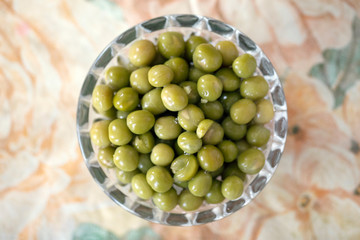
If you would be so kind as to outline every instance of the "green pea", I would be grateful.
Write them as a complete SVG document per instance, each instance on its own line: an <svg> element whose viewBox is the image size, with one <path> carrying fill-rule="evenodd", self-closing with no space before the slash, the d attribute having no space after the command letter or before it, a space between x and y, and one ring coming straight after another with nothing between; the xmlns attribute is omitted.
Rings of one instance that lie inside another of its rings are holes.
<svg viewBox="0 0 360 240"><path fill-rule="evenodd" d="M162 56L166 57L164 58L178 57L183 55L185 51L185 44L184 39L182 34L178 32L174 32L168 31L169 32L164 32L159 35L157 46L158 44L158 49Z"/></svg>
<svg viewBox="0 0 360 240"><path fill-rule="evenodd" d="M97 111L100 112L104 112L112 108L113 104L112 102L113 100L113 91L109 86L105 85L96 85L94 89L92 95L92 104Z"/></svg>
<svg viewBox="0 0 360 240"><path fill-rule="evenodd" d="M253 100L257 100L262 98L266 96L268 92L269 88L268 84L265 79L261 76L255 76L243 80L240 86L240 92L243 97L246 98Z"/></svg>
<svg viewBox="0 0 360 240"><path fill-rule="evenodd" d="M230 111L230 116L233 121L238 124L246 124L250 122L255 116L256 112L256 106L254 102L252 100L248 99L240 99L231 106Z"/></svg>
<svg viewBox="0 0 360 240"><path fill-rule="evenodd" d="M195 82L197 82L200 77L207 74L207 72L205 72L199 69L192 66L191 66L189 70L189 80Z"/></svg>
<svg viewBox="0 0 360 240"><path fill-rule="evenodd" d="M272 103L270 101L265 99L260 99L256 104L256 114L254 118L254 122L258 124L265 124L271 121L272 120L274 116L274 112Z"/></svg>
<svg viewBox="0 0 360 240"><path fill-rule="evenodd" d="M102 148L106 147L110 145L110 142L108 132L108 128L111 121L112 120L102 120L94 123L93 124L90 131L90 137L93 144L101 148Z"/></svg>
<svg viewBox="0 0 360 240"><path fill-rule="evenodd" d="M214 101L218 99L221 95L223 89L223 85L220 79L213 75L209 74L208 74L199 78L197 84L197 89L199 94L202 98L207 100L210 101Z"/></svg>
<svg viewBox="0 0 360 240"><path fill-rule="evenodd" d="M139 155L137 151L131 146L129 145L124 145L117 148L116 149L114 155L114 162L116 166L120 169L124 171L132 171L136 169L138 165L139 159Z"/></svg>
<svg viewBox="0 0 360 240"><path fill-rule="evenodd" d="M150 65L152 66L162 64L164 64L166 60L157 50L156 55L154 59Z"/></svg>
<svg viewBox="0 0 360 240"><path fill-rule="evenodd" d="M261 125L252 125L248 130L246 136L247 142L252 145L258 147L262 147L260 146L266 145L270 137L270 130Z"/></svg>
<svg viewBox="0 0 360 240"><path fill-rule="evenodd" d="M147 182L145 175L146 174L140 173L139 173L134 176L133 177L131 181L132 189L137 196L142 199L147 200L151 199L152 196L154 192L153 190Z"/></svg>
<svg viewBox="0 0 360 240"><path fill-rule="evenodd" d="M204 144L208 144L215 145L219 143L223 140L224 132L223 127L222 129L221 125L214 121L209 119L205 119L200 122L196 131L197 136L203 140Z"/></svg>
<svg viewBox="0 0 360 240"><path fill-rule="evenodd" d="M222 194L226 199L230 200L234 200L238 198L242 195L243 191L243 181L238 177L233 175L228 177L222 182L221 189Z"/></svg>
<svg viewBox="0 0 360 240"><path fill-rule="evenodd" d="M223 117L224 109L222 104L218 101L214 101L212 102L200 103L199 106L203 112L206 118L209 119L214 120L218 120Z"/></svg>
<svg viewBox="0 0 360 240"><path fill-rule="evenodd" d="M135 66L138 67L146 66L150 64L155 58L156 54L156 50L154 45L151 41L147 40L137 40L130 46L129 50L129 54L128 54L130 62Z"/></svg>
<svg viewBox="0 0 360 240"><path fill-rule="evenodd" d="M116 167L115 174L116 172L116 176L120 183L124 184L128 184L131 183L133 177L139 173L140 173L138 169L136 169L132 171L129 172L121 170L117 168Z"/></svg>
<svg viewBox="0 0 360 240"><path fill-rule="evenodd" d="M239 154L252 147L251 146L246 140L239 140L241 141L237 141L236 144L238 151Z"/></svg>
<svg viewBox="0 0 360 240"><path fill-rule="evenodd" d="M113 66L109 68L108 68L105 73L105 81L107 85L109 85L112 89L117 91L118 90L129 85L129 81L130 73L127 69L121 66Z"/></svg>
<svg viewBox="0 0 360 240"><path fill-rule="evenodd" d="M238 165L236 161L229 163L224 169L223 173L222 174L222 179L226 179L229 176L233 176L233 175L238 177L243 181L245 181L246 177L246 174L241 171L238 167Z"/></svg>
<svg viewBox="0 0 360 240"><path fill-rule="evenodd" d="M223 155L225 163L226 162L231 162L235 160L237 158L238 154L238 150L236 145L234 142L227 140L223 141L217 146L219 148Z"/></svg>
<svg viewBox="0 0 360 240"><path fill-rule="evenodd" d="M217 50L221 53L223 62L223 66L231 66L234 60L237 58L238 54L238 50L233 42L229 41L219 41L215 46Z"/></svg>
<svg viewBox="0 0 360 240"><path fill-rule="evenodd" d="M138 106L139 102L139 98L138 94L135 90L130 87L127 87L120 89L116 94L113 99L113 103L114 107L118 110L125 111L131 111L135 109Z"/></svg>
<svg viewBox="0 0 360 240"><path fill-rule="evenodd" d="M131 140L133 135L127 126L126 121L127 120L121 119L115 119L109 124L108 131L109 139L112 144L117 145L124 145L128 144Z"/></svg>
<svg viewBox="0 0 360 240"><path fill-rule="evenodd" d="M154 125L155 121L155 117L149 111L145 110L136 110L138 111L131 112L127 117L127 125L131 132L135 133L136 134L143 134L149 131Z"/></svg>
<svg viewBox="0 0 360 240"><path fill-rule="evenodd" d="M197 88L197 84L194 82L189 81L185 81L181 83L180 84L180 85L185 91L188 97L188 103L191 104L195 104L199 102L200 100L200 95L198 93Z"/></svg>
<svg viewBox="0 0 360 240"><path fill-rule="evenodd" d="M190 61L192 60L193 54L195 50L195 49L198 45L203 43L207 43L207 42L203 37L199 36L198 36L192 35L194 36L190 36L188 40L186 41L185 46L186 58Z"/></svg>
<svg viewBox="0 0 360 240"><path fill-rule="evenodd" d="M154 126L154 130L157 137L161 139L168 140L176 139L179 135L181 132L181 128L176 119L174 116L165 116L157 119Z"/></svg>
<svg viewBox="0 0 360 240"><path fill-rule="evenodd" d="M188 102L188 97L184 89L181 87L177 85L173 84L169 84L165 86L164 86L161 92L161 99L166 109L167 109L171 111L179 111L183 109L187 106Z"/></svg>
<svg viewBox="0 0 360 240"><path fill-rule="evenodd" d="M174 174L174 179L179 182L184 182L188 181L194 177L198 170L199 165L198 164L196 157L193 155L181 155L174 159L174 160L171 164L171 169Z"/></svg>
<svg viewBox="0 0 360 240"><path fill-rule="evenodd" d="M224 197L221 192L221 182L215 179L212 181L212 185L209 191L205 196L205 199L207 203L212 204L216 204L221 203L224 199Z"/></svg>
<svg viewBox="0 0 360 240"><path fill-rule="evenodd" d="M116 118L122 119L126 119L130 112L131 111L125 111L117 110L116 113Z"/></svg>
<svg viewBox="0 0 360 240"><path fill-rule="evenodd" d="M203 201L203 197L197 197L190 193L191 192L187 189L184 189L179 196L178 201L179 207L186 211L193 211L197 209L202 205Z"/></svg>
<svg viewBox="0 0 360 240"><path fill-rule="evenodd" d="M239 92L223 92L223 93L220 98L220 101L225 111L225 112L229 113L230 111L231 106L236 102L241 99L241 96Z"/></svg>
<svg viewBox="0 0 360 240"><path fill-rule="evenodd" d="M175 178L177 177L174 177L174 184L184 189L186 189L188 186L188 182L186 181L180 181Z"/></svg>
<svg viewBox="0 0 360 240"><path fill-rule="evenodd" d="M222 126L224 130L225 136L232 140L237 141L241 139L246 135L247 127L245 124L238 124L233 121L230 117L227 117L223 120L222 125Z"/></svg>
<svg viewBox="0 0 360 240"><path fill-rule="evenodd" d="M154 166L155 165L151 162L150 155L151 154L141 154L139 157L139 161L138 168L141 172L146 174L146 173L150 168Z"/></svg>
<svg viewBox="0 0 360 240"><path fill-rule="evenodd" d="M131 73L130 78L130 84L132 88L140 94L144 94L150 91L153 87L149 82L148 77L148 73L150 69L150 67L143 67L138 69L137 69Z"/></svg>
<svg viewBox="0 0 360 240"><path fill-rule="evenodd" d="M185 152L189 154L193 154L197 152L201 147L202 146L202 142L200 138L193 132L184 132L180 134L177 140L177 143L180 148Z"/></svg>
<svg viewBox="0 0 360 240"><path fill-rule="evenodd" d="M210 44L206 43L202 43L197 46L194 51L193 56L193 62L195 67L201 70L209 73L217 70L221 67L222 63L222 56L220 52L213 46Z"/></svg>
<svg viewBox="0 0 360 240"><path fill-rule="evenodd" d="M239 89L240 84L240 80L234 73L231 69L226 68L222 68L216 72L216 77L218 77L221 81L223 85L223 90L226 91L234 91L238 89Z"/></svg>
<svg viewBox="0 0 360 240"><path fill-rule="evenodd" d="M135 137L132 143L133 147L140 153L146 154L151 152L155 144L155 141L153 136L151 132L146 132L146 133L139 135L135 136Z"/></svg>
<svg viewBox="0 0 360 240"><path fill-rule="evenodd" d="M113 107L112 107L108 110L103 112L99 112L98 110L98 113L106 117L106 118L113 119L117 117L117 110Z"/></svg>
<svg viewBox="0 0 360 240"><path fill-rule="evenodd" d="M184 130L189 131L195 131L199 123L205 118L203 113L201 109L198 107L192 104L189 104L187 107L182 110L178 112L178 121L180 125Z"/></svg>
<svg viewBox="0 0 360 240"><path fill-rule="evenodd" d="M168 60L163 64L167 66L174 72L174 77L172 81L174 83L179 83L184 81L188 78L189 66L185 59L179 57L175 57Z"/></svg>
<svg viewBox="0 0 360 240"><path fill-rule="evenodd" d="M212 178L210 174L204 171L200 171L189 181L188 186L188 188L190 192L191 193L195 196L199 197L203 197L210 191L212 183Z"/></svg>
<svg viewBox="0 0 360 240"><path fill-rule="evenodd" d="M237 161L239 169L243 172L247 174L257 174L263 167L265 163L265 157L263 153L259 150L255 148L250 148L241 153L238 157Z"/></svg>
<svg viewBox="0 0 360 240"><path fill-rule="evenodd" d="M176 207L178 201L178 197L176 192L174 188L171 188L170 190L164 193L159 193L155 192L153 195L152 199L154 204L161 210L166 211L170 211Z"/></svg>
<svg viewBox="0 0 360 240"><path fill-rule="evenodd" d="M173 183L173 179L170 174L168 170L166 168L159 166L154 166L149 169L146 174L146 179L148 183L154 191L161 193L167 192L172 187Z"/></svg>
<svg viewBox="0 0 360 240"><path fill-rule="evenodd" d="M232 68L234 72L238 77L243 78L248 78L253 75L253 74L255 71L257 66L255 58L252 55L248 54L242 54L234 60L232 64Z"/></svg>
<svg viewBox="0 0 360 240"><path fill-rule="evenodd" d="M105 148L99 149L98 156L97 158L101 166L105 167L106 168L111 168L115 167L115 165L113 161L113 157L115 150L116 149L110 146Z"/></svg>
<svg viewBox="0 0 360 240"><path fill-rule="evenodd" d="M141 101L141 105L143 110L147 110L153 114L156 115L163 113L167 110L166 109L161 99L161 94L162 88L155 88L148 92L144 95Z"/></svg>
<svg viewBox="0 0 360 240"><path fill-rule="evenodd" d="M168 84L172 81L174 77L174 73L172 69L169 67L165 65L156 65L151 68L148 73L148 80L150 84L154 87L162 87Z"/></svg>
<svg viewBox="0 0 360 240"><path fill-rule="evenodd" d="M212 145L204 145L199 151L197 155L197 157L200 167L205 170L210 172L215 171L220 168L223 164L224 162L224 158L222 152L216 147Z"/></svg>
<svg viewBox="0 0 360 240"><path fill-rule="evenodd" d="M211 172L209 172L213 179L214 178L215 178L221 175L224 169L224 165L223 165L215 171Z"/></svg>
<svg viewBox="0 0 360 240"><path fill-rule="evenodd" d="M162 143L160 143L153 147L150 157L152 163L159 166L166 166L170 164L173 160L175 155L174 150L169 145Z"/></svg>

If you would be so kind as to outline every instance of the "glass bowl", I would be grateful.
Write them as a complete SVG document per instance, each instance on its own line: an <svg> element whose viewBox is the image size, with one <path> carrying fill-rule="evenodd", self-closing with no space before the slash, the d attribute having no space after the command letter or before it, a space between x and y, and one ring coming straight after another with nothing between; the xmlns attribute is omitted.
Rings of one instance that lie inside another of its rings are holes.
<svg viewBox="0 0 360 240"><path fill-rule="evenodd" d="M287 107L281 83L277 74L271 63L259 47L251 39L235 28L220 21L207 17L195 15L169 15L148 20L133 27L122 33L103 50L92 65L84 81L79 98L77 112L77 131L80 148L87 167L94 179L108 196L117 204L131 213L139 217L150 221L167 225L186 226L198 225L221 219L232 214L248 204L254 199L270 180L278 165L284 148L287 132ZM261 149L267 159L264 168L256 175L248 175L244 183L244 191L241 197L232 201L226 200L219 204L203 204L198 210L191 212L185 212L178 206L170 212L160 211L152 202L139 199L131 190L131 184L125 185L120 184L115 175L115 171L103 168L99 164L96 158L97 148L92 145L89 133L92 122L105 117L96 113L91 104L91 94L96 85L104 82L104 69L109 66L119 64L128 65L127 56L128 47L135 39L148 39L154 42L159 33L170 30L182 32L186 40L192 34L199 35L211 40L213 43L222 40L229 40L234 42L240 53L249 53L255 57L258 65L256 74L261 75L266 79L270 87L269 93L266 98L273 102L275 113L273 120L265 126L271 130L271 137L267 145Z"/></svg>

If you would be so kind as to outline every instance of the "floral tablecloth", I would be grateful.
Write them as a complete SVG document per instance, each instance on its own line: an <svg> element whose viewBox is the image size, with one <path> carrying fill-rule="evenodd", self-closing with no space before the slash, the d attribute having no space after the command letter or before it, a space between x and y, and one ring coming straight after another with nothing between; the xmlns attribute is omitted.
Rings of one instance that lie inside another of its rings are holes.
<svg viewBox="0 0 360 240"><path fill-rule="evenodd" d="M121 0L113 1L91 0L0 0L0 240L21 239L127 239L131 240L148 239L277 239L318 239L323 240L360 239L360 12L360 0L203 0ZM113 203L93 181L83 162L77 142L75 123L77 99L84 77L93 61L106 44L130 26L150 18L171 13L193 13L217 18L238 28L258 43L273 62L284 85L288 105L289 123L288 139L284 154L275 176L254 202L229 217L213 223L195 227L169 227L151 223L133 216Z"/></svg>

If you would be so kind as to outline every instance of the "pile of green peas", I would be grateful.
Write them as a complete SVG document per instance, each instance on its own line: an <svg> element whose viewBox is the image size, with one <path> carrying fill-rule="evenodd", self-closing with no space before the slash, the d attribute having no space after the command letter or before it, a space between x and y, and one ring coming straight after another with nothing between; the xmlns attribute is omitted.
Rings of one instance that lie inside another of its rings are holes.
<svg viewBox="0 0 360 240"><path fill-rule="evenodd" d="M225 199L234 200L242 196L246 175L257 174L265 164L264 154L259 148L266 145L270 137L270 130L263 125L272 120L274 114L272 102L264 98L269 92L268 82L261 76L254 75L257 66L255 58L249 54L240 54L232 41L219 41L214 45L201 36L191 35L185 42L183 34L177 32L168 31L160 34L155 44L148 40L137 40L130 46L128 57L135 70L131 71L123 66L110 66L105 71L105 84L96 85L92 95L92 105L96 111L111 120L99 120L92 125L90 132L91 142L99 148L97 159L102 167L115 169L120 184L131 184L132 190L140 199L151 200L161 210L170 211L178 205L185 211L194 211L202 205L204 200L209 204L221 203Z"/></svg>

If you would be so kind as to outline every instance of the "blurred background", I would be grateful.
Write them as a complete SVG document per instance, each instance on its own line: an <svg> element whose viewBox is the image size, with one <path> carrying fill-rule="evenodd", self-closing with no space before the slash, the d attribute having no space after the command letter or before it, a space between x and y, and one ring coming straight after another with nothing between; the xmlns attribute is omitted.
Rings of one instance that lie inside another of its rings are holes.
<svg viewBox="0 0 360 240"><path fill-rule="evenodd" d="M360 0L185 0L118 0L114 1L98 0L0 0L0 240L21 239L97 239L102 240L179 239L327 239L360 239L360 5ZM77 100L85 75L98 54L114 38L128 28L147 19L171 13L192 13L212 17L234 26L254 40L264 51L274 65L283 83L288 106L289 122L288 138L283 157L274 177L254 202L229 217L213 223L195 227L169 227L151 223L133 216L112 202L94 182L85 166L78 146L75 125Z"/></svg>

